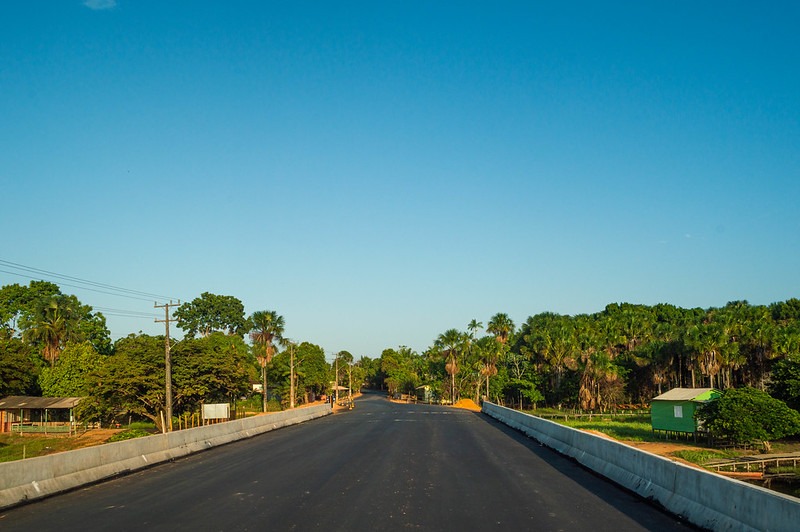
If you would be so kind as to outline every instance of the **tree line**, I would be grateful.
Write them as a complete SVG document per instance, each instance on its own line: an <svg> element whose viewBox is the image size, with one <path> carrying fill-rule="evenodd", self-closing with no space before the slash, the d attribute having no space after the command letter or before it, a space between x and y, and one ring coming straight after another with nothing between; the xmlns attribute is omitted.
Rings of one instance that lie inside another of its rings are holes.
<svg viewBox="0 0 800 532"><path fill-rule="evenodd" d="M44 281L32 281L28 286L8 285L0 288L0 397L10 395L76 396L85 397L76 410L81 419L107 422L134 419L149 419L159 427L166 400L165 379L165 335L130 334L112 342L102 314L83 304L73 295L64 295L56 284ZM175 417L196 411L201 403L234 402L254 395L254 384L260 384L261 410L276 409L311 401L330 391L334 382L350 382L356 390L362 385L363 372L348 351L337 352L334 363L329 364L321 347L312 343L284 337L285 321L277 312L269 310L257 311L246 317L243 303L234 297L206 293L176 308L174 314L177 326L184 332L183 340L170 339L173 410Z"/></svg>
<svg viewBox="0 0 800 532"><path fill-rule="evenodd" d="M260 310L248 315L237 297L204 293L174 310L175 322L185 335L181 341L171 340L175 414L194 410L202 402L231 401L253 395L254 384L261 387L262 410L296 405L330 392L332 383L348 378L356 390L363 384L395 394L423 394L445 402L486 397L495 402L521 408L548 406L604 412L621 404L642 404L673 387L752 388L765 391L795 409L800 408L800 300L792 299L767 305L752 305L745 301L732 301L721 307L686 309L667 304L647 305L614 302L595 314L563 315L547 312L531 316L518 327L505 313L497 313L484 324L474 318L462 329L446 329L421 354L405 346L384 349L379 356L356 359L348 351L337 353L334 363L327 363L323 349L312 343L285 337L285 319L273 310ZM86 396L82 414L102 421L129 415L158 420L165 401L164 335L131 334L112 342L103 315L48 281L31 281L28 286L12 285L0 287L0 395Z"/></svg>
<svg viewBox="0 0 800 532"><path fill-rule="evenodd" d="M621 404L642 404L673 387L753 388L766 391L796 409L800 408L800 299L791 299L769 305L752 305L745 301L728 302L724 307L683 309L670 304L646 305L615 303L594 314L564 315L546 312L531 316L518 328L505 313L497 313L485 325L473 319L464 330L449 329L441 333L421 355L406 347L386 349L367 374L373 386L386 386L391 393L413 393L425 385L446 402L487 397L492 401L521 408L532 408L543 405L603 412Z"/></svg>

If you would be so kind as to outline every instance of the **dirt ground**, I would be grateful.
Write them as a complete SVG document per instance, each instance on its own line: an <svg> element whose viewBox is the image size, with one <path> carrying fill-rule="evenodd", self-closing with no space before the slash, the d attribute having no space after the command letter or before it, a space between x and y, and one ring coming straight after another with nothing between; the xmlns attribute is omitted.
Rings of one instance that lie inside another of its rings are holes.
<svg viewBox="0 0 800 532"><path fill-rule="evenodd" d="M80 448L103 444L107 442L113 435L123 431L123 429L92 429L74 438L75 449Z"/></svg>

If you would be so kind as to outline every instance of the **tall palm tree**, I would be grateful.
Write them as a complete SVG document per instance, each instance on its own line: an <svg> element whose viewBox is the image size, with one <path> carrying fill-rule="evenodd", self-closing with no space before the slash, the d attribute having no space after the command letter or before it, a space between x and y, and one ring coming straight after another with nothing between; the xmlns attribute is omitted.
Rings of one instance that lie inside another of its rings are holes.
<svg viewBox="0 0 800 532"><path fill-rule="evenodd" d="M693 351L693 361L704 375L709 378L709 387L714 387L714 378L722 369L724 360L722 351L728 340L721 327L714 324L702 323L690 329L688 341L690 347Z"/></svg>
<svg viewBox="0 0 800 532"><path fill-rule="evenodd" d="M489 395L489 381L491 376L494 376L498 374L497 365L499 359L507 349L507 345L499 342L496 338L487 337L480 340L485 343L480 347L482 364L480 372L485 377L486 383L486 398L488 401Z"/></svg>
<svg viewBox="0 0 800 532"><path fill-rule="evenodd" d="M282 342L285 325L284 318L273 311L255 311L250 318L250 339L263 350L258 353L257 359L261 367L263 392L263 411L267 412L267 374L266 367L271 361L275 353L275 342Z"/></svg>
<svg viewBox="0 0 800 532"><path fill-rule="evenodd" d="M481 346L476 343L475 333L483 328L483 324L476 319L472 319L467 326L468 333L467 338L468 357L471 358L477 354L478 359L482 362L483 356L483 350ZM486 374L487 367L485 363L483 363L478 371L478 381L475 390L475 401L478 402L481 385L481 382Z"/></svg>
<svg viewBox="0 0 800 532"><path fill-rule="evenodd" d="M515 329L515 325L506 313L497 313L489 320L486 331L495 336L500 343L505 344L507 343L510 335L514 333Z"/></svg>
<svg viewBox="0 0 800 532"><path fill-rule="evenodd" d="M467 328L470 333L470 337L474 340L475 333L483 328L483 323L474 319L472 319L467 326Z"/></svg>
<svg viewBox="0 0 800 532"><path fill-rule="evenodd" d="M458 373L458 357L465 345L465 335L456 329L450 329L439 335L435 344L445 358L446 362L445 368L447 372L451 377L451 401L455 404L455 374Z"/></svg>

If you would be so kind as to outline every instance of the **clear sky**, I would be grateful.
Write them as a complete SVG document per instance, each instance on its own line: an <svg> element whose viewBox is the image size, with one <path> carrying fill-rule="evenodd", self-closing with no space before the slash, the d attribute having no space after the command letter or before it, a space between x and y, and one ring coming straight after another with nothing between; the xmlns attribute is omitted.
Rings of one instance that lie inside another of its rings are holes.
<svg viewBox="0 0 800 532"><path fill-rule="evenodd" d="M285 317L287 336L321 345L330 354L345 348L358 357L402 344L423 351L442 331L506 311L517 324L539 312L593 313L612 301L708 308L741 299L762 305L800 295L800 2L502 2L390 1L340 2L60 0L0 3L0 259L118 287L191 301L205 291L241 298L248 311L274 309ZM66 287L61 288L93 306L153 314L153 302ZM152 319L108 316L114 339L132 332L164 333ZM2 264L0 284L27 283L33 276Z"/></svg>

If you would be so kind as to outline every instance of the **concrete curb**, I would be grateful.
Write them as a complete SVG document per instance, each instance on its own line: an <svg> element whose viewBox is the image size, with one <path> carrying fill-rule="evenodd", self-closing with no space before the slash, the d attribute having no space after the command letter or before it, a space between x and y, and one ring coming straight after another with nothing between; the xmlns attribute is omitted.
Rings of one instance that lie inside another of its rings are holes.
<svg viewBox="0 0 800 532"><path fill-rule="evenodd" d="M6 508L140 469L210 448L253 436L279 428L315 419L332 413L329 403L304 408L257 416L201 427L107 444L30 459L0 463L0 509Z"/></svg>
<svg viewBox="0 0 800 532"><path fill-rule="evenodd" d="M678 463L624 444L490 403L485 402L482 411L490 416L565 455L573 458L586 467L645 498L656 501L669 511L700 527L713 530L796 531L800 517L800 500L769 490Z"/></svg>

